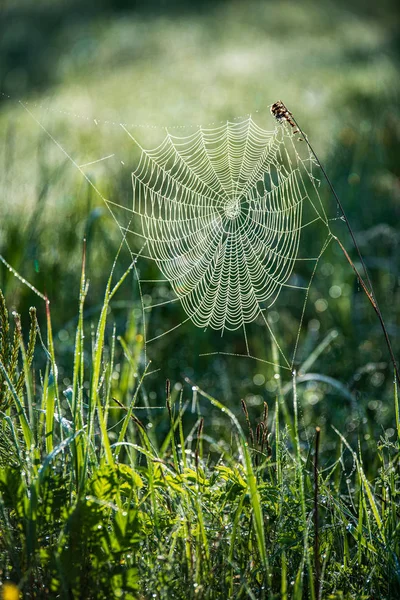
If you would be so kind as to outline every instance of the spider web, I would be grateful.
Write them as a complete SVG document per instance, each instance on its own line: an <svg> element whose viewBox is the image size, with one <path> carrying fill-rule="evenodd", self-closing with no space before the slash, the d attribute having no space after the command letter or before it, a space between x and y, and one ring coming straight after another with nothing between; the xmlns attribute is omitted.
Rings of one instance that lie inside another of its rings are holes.
<svg viewBox="0 0 400 600"><path fill-rule="evenodd" d="M144 307L148 310L175 302L180 302L187 316L178 325L146 341L151 343L190 320L197 327L226 331L243 330L247 356L254 358L249 349L247 327L254 322L262 322L274 340L287 368L293 367L308 295L318 263L331 238L329 223L318 192L318 182L313 173L315 163L304 142L298 139L287 123L280 124L272 131L263 130L250 116L242 120L211 128L199 128L191 135L179 137L168 132L160 145L150 150L144 149L125 126L120 126L141 150L141 156L132 176L132 199L130 205L105 200L128 243L133 256L149 259L155 262L163 278L140 281L148 283L169 282L175 297ZM292 358L288 358L279 345L268 318L268 311L287 288L303 292L303 306ZM303 236L314 235L314 226L322 227L326 233L315 256L301 256L301 243ZM298 261L310 263L309 278L300 285L293 273Z"/></svg>
<svg viewBox="0 0 400 600"><path fill-rule="evenodd" d="M245 356L277 367L276 363L257 356L248 345L260 336L252 328L260 326L269 333L280 355L280 368L293 370L307 304L319 261L333 237L329 223L341 217L327 218L319 193L318 166L305 143L284 119L270 132L262 128L249 116L204 127L189 126L194 132L186 136L172 135L166 127L163 142L152 149L144 149L131 133L131 129L148 127L130 124L102 122L116 127L141 153L132 174L132 196L120 195L119 201L108 199L92 176L92 167L114 160L124 167L132 162L130 156L118 162L123 148L119 142L115 153L84 161L74 158L24 103L19 103L80 173L95 192L110 209L130 250L139 290L143 321L144 360L147 364L147 346L190 321L197 327L228 332L243 331L246 352L215 351L199 354L204 357L219 354L230 356ZM180 304L187 316L169 329L149 335L146 312L173 304ZM154 279L140 279L141 269L137 264L139 258L154 262L162 276ZM288 308L282 331L274 332L279 305ZM151 299L155 293L160 301L149 305L145 299ZM151 285L151 296L143 293L143 285ZM301 301L294 302L289 294L300 293ZM285 338L285 346L293 349L285 352L278 340ZM169 284L171 292L165 300L165 283ZM297 326L294 332L292 316L297 312ZM292 321L287 335L288 314ZM187 126L174 126L174 130L182 130ZM97 129L101 120L93 119ZM249 338L247 331L250 326L253 332ZM157 295L157 284L162 284Z"/></svg>

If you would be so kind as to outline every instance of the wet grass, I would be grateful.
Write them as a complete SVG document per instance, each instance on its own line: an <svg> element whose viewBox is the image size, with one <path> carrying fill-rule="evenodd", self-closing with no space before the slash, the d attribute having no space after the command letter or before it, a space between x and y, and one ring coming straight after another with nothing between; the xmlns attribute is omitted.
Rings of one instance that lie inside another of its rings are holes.
<svg viewBox="0 0 400 600"><path fill-rule="evenodd" d="M150 364L141 369L142 340L132 321L119 340L114 332L107 341L108 308L119 286L126 284L125 276L113 283L110 275L96 329L88 340L84 309L88 286L83 262L71 384L64 390L58 372L48 305L45 332L32 309L30 332L26 346L19 315L9 316L2 295L0 303L1 464L0 477L0 553L1 579L10 594L14 584L26 598L314 598L397 598L400 592L399 465L400 426L397 391L394 387L396 434L389 440L385 435L371 441L369 451L375 455L373 465L365 464L361 446L351 447L342 431L334 430L330 448L319 445L319 429L305 442L300 437L297 377L294 373L290 394L284 394L278 368L275 375L279 386L274 400L254 420L243 400L241 418L190 380L172 387L167 380L163 406L150 408L145 391ZM216 409L230 434L220 439L210 428L210 408ZM123 350L118 379L113 376L118 347ZM39 354L45 355L44 369L36 370L32 359Z"/></svg>

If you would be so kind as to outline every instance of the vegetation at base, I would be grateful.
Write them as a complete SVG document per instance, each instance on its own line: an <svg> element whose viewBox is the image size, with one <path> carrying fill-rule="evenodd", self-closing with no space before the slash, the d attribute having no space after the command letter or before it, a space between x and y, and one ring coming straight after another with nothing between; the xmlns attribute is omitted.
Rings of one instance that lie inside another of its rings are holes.
<svg viewBox="0 0 400 600"><path fill-rule="evenodd" d="M167 382L162 420L169 423L162 436L153 425L151 406L139 406L151 364L141 374L136 372L141 350L132 324L118 343L115 333L107 340L107 317L110 302L123 279L113 286L110 275L89 355L85 333L84 305L88 287L83 267L71 386L61 392L52 336L50 308L47 304L47 335L41 334L33 309L27 346L21 331L20 318L15 313L12 326L4 300L0 295L0 429L0 568L4 599L16 584L26 598L132 598L187 599L266 598L337 598L398 598L400 593L399 455L400 433L398 400L395 387L396 436L373 440L375 461L365 465L360 446L352 448L339 430L334 431L335 447L319 451L319 430L306 443L300 439L297 376L293 374L291 408L280 384L274 404L265 407L253 423L244 400L241 420L233 411L188 380L182 389ZM226 421L230 436L225 439L215 437L209 427L208 413L212 406ZM112 378L116 345L120 342L125 352L118 381ZM38 371L31 366L34 353L45 353L46 367Z"/></svg>

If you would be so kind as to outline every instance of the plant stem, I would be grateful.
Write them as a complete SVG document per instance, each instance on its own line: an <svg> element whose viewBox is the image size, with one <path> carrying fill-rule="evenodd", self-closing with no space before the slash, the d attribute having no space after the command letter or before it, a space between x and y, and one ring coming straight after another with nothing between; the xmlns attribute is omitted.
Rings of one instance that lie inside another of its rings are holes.
<svg viewBox="0 0 400 600"><path fill-rule="evenodd" d="M363 258L350 223L345 212L342 204L327 173L307 137L296 120L292 113L289 113L298 130L315 159L325 178L341 212L364 271L367 284L360 274L354 263L338 238L334 235L333 237L337 242L344 254L346 258L356 274L365 293L379 319L394 368L397 381L400 385L400 373L385 323L377 301L375 295L371 281Z"/></svg>
<svg viewBox="0 0 400 600"><path fill-rule="evenodd" d="M380 322L388 349L390 354L394 369L397 381L400 385L400 374L399 370L387 329L381 312L377 303L374 297L368 289L365 283L356 267L347 252L343 245L337 237L333 236L336 241L342 250L346 258L353 269L360 282L362 288L370 302Z"/></svg>

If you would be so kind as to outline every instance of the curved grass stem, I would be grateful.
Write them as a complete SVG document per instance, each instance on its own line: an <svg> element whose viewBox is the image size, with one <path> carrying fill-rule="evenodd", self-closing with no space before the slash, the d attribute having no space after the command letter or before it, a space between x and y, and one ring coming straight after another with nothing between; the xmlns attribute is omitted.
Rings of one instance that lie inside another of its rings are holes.
<svg viewBox="0 0 400 600"><path fill-rule="evenodd" d="M336 191L327 173L310 142L291 112L287 111L316 161L326 181L337 204L345 222L354 246L361 263L365 276L365 280L361 275L348 253L339 239L335 236L332 237L338 244L355 273L360 282L361 286L373 308L379 320L381 326L394 368L395 374L398 384L400 384L400 373L388 332L387 328L385 323L376 298L371 280L364 260L357 242L351 225Z"/></svg>

